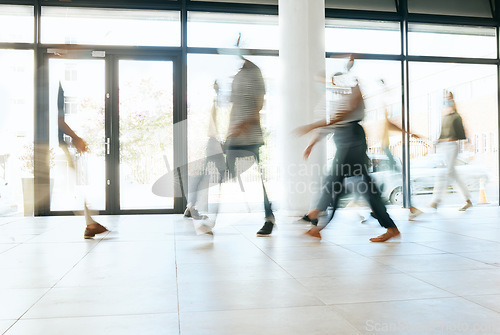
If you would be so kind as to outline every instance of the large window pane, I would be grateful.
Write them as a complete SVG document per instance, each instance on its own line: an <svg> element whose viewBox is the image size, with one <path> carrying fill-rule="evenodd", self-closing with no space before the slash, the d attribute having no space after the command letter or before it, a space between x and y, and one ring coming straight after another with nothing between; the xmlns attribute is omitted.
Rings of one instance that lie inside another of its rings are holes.
<svg viewBox="0 0 500 335"><path fill-rule="evenodd" d="M167 197L161 197L152 193L152 185L161 177L167 174L171 186L174 182L173 134L173 63L168 61L119 60L119 101L120 157L120 209L152 209L173 208L174 197L172 193Z"/></svg>
<svg viewBox="0 0 500 335"><path fill-rule="evenodd" d="M21 214L33 215L33 176L34 166L33 129L34 125L33 108L33 51L0 50L0 72L2 76L0 84L0 216Z"/></svg>
<svg viewBox="0 0 500 335"><path fill-rule="evenodd" d="M48 7L42 7L41 30L42 34L41 39L42 43L50 43L96 45L121 45L144 46L180 46L180 12L170 11L132 10L103 9Z"/></svg>
<svg viewBox="0 0 500 335"><path fill-rule="evenodd" d="M205 169L206 149L210 131L213 133L210 123L214 101L216 109L215 123L217 127L217 137L221 142L226 139L231 107L230 99L232 79L239 70L242 64L241 58L235 56L221 55L198 55L190 54L188 58L188 154L190 181L190 190L192 195L194 181L205 172L211 177L203 179L200 187L197 206L204 211L208 204L214 204L220 202L227 205L231 203L231 210L238 211L248 211L247 202L253 209L262 210L262 187L260 181L260 176L255 164L241 175L244 193L237 181L233 180L224 184L220 193L217 185L218 177L216 167L211 161ZM266 92L264 106L260 113L265 145L260 148L261 165L266 189L272 202L277 192L277 171L275 131L275 126L279 123L276 119L278 107L277 84L279 66L277 57L256 56L247 58L256 64L261 70L265 83ZM237 169L241 169L248 164L248 157L237 160ZM213 87L216 80L219 87L218 96ZM224 206L220 210L226 210Z"/></svg>
<svg viewBox="0 0 500 335"><path fill-rule="evenodd" d="M203 47L234 48L238 39L239 34L241 33L240 48L266 49L277 49L279 44L278 20L277 16L234 14L202 13L188 12L188 45L191 47Z"/></svg>
<svg viewBox="0 0 500 335"><path fill-rule="evenodd" d="M362 123L365 130L368 149L368 155L371 161L371 172L381 191L383 199L389 204L402 206L402 185L403 181L402 172L402 136L400 131L391 131L384 135L384 129L389 121L401 128L401 107L401 63L396 61L360 60L355 60L351 73L357 78L364 98L365 106L365 117ZM327 88L327 109L333 110L336 100L345 88L341 77L334 87L331 80L333 75L339 72L345 73L347 59L326 59ZM328 141L327 146L327 155L329 159L333 158L335 151L334 141ZM346 200L353 199L351 194Z"/></svg>
<svg viewBox="0 0 500 335"><path fill-rule="evenodd" d="M467 139L456 142L458 146L458 158L456 162L457 173L470 193L472 202L477 203L480 199L481 180L484 184L486 197L489 203L498 203L498 126L497 85L497 67L490 65L470 65L431 63L410 63L410 119L412 132L421 135L422 139L412 139L410 146L411 187L413 194L413 201L417 207L428 205L431 201L436 179L443 177L445 169L445 151L442 145L436 145L440 135L443 116L446 111L444 107L446 91L453 92L457 112L461 115ZM441 205L452 205L457 208L463 205L464 200L458 190L450 185L441 200Z"/></svg>
<svg viewBox="0 0 500 335"><path fill-rule="evenodd" d="M325 40L326 38L325 46L327 52L342 52L365 53L392 54L401 54L400 32L399 23L394 22L339 20L326 20Z"/></svg>
<svg viewBox="0 0 500 335"><path fill-rule="evenodd" d="M465 57L492 58L496 58L497 52L496 30L492 27L479 27L463 26L441 25L415 24L410 24L408 35L409 55L434 56Z"/></svg>
<svg viewBox="0 0 500 335"><path fill-rule="evenodd" d="M34 11L33 6L18 6L0 5L0 42L6 42L33 43L34 39Z"/></svg>

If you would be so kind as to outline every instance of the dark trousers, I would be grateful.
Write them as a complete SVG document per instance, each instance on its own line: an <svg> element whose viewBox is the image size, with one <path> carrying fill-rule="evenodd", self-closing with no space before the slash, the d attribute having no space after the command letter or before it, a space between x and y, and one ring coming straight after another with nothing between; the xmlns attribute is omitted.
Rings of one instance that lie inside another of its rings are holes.
<svg viewBox="0 0 500 335"><path fill-rule="evenodd" d="M250 168L253 162L248 162L239 165L238 171L236 171L236 159L246 157L253 157L258 167L261 180L264 198L264 204L265 214L266 220L274 220L274 216L272 210L270 201L269 201L265 186L263 181L262 174L259 163L260 162L259 149L261 145L258 144L254 145L231 145L229 139L226 148L226 160L229 173L232 178L237 178L240 173Z"/></svg>
<svg viewBox="0 0 500 335"><path fill-rule="evenodd" d="M357 121L343 127L336 128L334 135L334 139L337 149L330 175L328 177L322 188L322 194L318 204L317 209L321 211L325 211L330 203L333 208L329 221L332 219L335 212L338 207L338 203L341 195L345 193L345 189L344 178L352 176L361 176L361 181L356 184L357 192L365 197L378 220L381 225L386 228L397 227L388 214L380 192L368 172L368 158L366 154L367 149L365 132Z"/></svg>

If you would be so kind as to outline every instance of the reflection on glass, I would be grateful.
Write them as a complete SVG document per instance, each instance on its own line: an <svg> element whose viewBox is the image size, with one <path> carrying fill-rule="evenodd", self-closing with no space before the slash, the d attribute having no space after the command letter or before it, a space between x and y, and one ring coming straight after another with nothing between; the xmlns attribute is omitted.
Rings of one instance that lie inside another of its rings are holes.
<svg viewBox="0 0 500 335"><path fill-rule="evenodd" d="M234 48L238 39L239 33L241 33L240 48L266 49L277 49L279 44L278 20L277 16L241 14L208 13L188 12L188 45L191 47L205 47Z"/></svg>
<svg viewBox="0 0 500 335"><path fill-rule="evenodd" d="M42 7L41 28L41 39L42 43L101 45L154 46L180 46L180 12L165 11L102 9L55 7Z"/></svg>
<svg viewBox="0 0 500 335"><path fill-rule="evenodd" d="M401 54L401 37L399 23L395 22L368 21L354 20L340 20L326 19L325 42L325 47L327 52L342 52L365 53L392 54Z"/></svg>
<svg viewBox="0 0 500 335"><path fill-rule="evenodd" d="M482 27L464 26L442 25L418 24L409 24L408 37L409 55L430 56L465 57L490 58L496 58L497 53L496 48L497 44L496 37L496 31L494 27Z"/></svg>
<svg viewBox="0 0 500 335"><path fill-rule="evenodd" d="M460 16L477 17L484 17L491 18L493 17L492 12L492 6L490 0L458 1L449 2L445 1L421 0L410 0L408 3L408 9L409 13L431 14Z"/></svg>
<svg viewBox="0 0 500 335"><path fill-rule="evenodd" d="M0 216L23 215L33 215L33 209L33 126L33 51L9 50L0 50L0 73L3 73L0 82Z"/></svg>
<svg viewBox="0 0 500 335"><path fill-rule="evenodd" d="M427 63L410 63L410 118L411 130L422 137L421 139L412 139L410 150L411 184L414 202L423 206L430 204L436 179L443 175L445 166L444 159L436 145L441 132L442 119L446 108L444 107L446 92L453 92L457 112L461 115L467 139L458 142L459 150L456 168L458 174L465 184L471 194L473 204L480 202L482 187L489 203L498 203L498 142L497 69L492 65L470 65ZM450 186L442 199L441 205L452 205L458 208L462 206L465 199Z"/></svg>
<svg viewBox="0 0 500 335"><path fill-rule="evenodd" d="M82 210L85 198L91 209L100 210L105 210L105 187L104 106L104 89L105 65L104 60L49 59L49 98L50 146L49 159L51 182L51 211ZM72 130L88 144L89 151L84 154L78 154L71 143L71 139L65 135L62 139L64 143L60 142L58 131L58 95L60 83L64 91L64 120Z"/></svg>
<svg viewBox="0 0 500 335"><path fill-rule="evenodd" d="M353 10L364 10L381 11L396 12L396 3L391 0L379 0L375 1L371 0L355 0L357 1L349 0L325 0L325 7L328 8L344 9Z"/></svg>
<svg viewBox="0 0 500 335"><path fill-rule="evenodd" d="M257 4L263 4L274 5L278 5L278 0L207 0L210 2L215 2L234 3L238 3ZM194 1L208 1L206 0L191 0Z"/></svg>
<svg viewBox="0 0 500 335"><path fill-rule="evenodd" d="M9 42L29 43L33 43L34 39L34 11L33 6L20 6L0 5L0 42L11 43Z"/></svg>
<svg viewBox="0 0 500 335"><path fill-rule="evenodd" d="M152 194L152 185L161 177L174 169L173 152L173 69L171 61L145 61L119 60L119 107L120 151L120 209L152 209L173 208L173 197L165 198ZM175 176L171 173L173 183Z"/></svg>
<svg viewBox="0 0 500 335"><path fill-rule="evenodd" d="M365 116L362 125L365 130L368 149L368 155L371 161L371 172L381 191L383 199L391 204L402 205L402 187L403 183L402 170L402 137L401 132L395 129L385 132L388 122L392 123L397 127L401 128L401 86L401 67L400 62L392 61L356 60L351 70L352 74L357 78L364 98L365 106ZM327 108L334 108L334 102L336 98L336 93L342 86L342 82L337 82L334 88L331 81L333 75L339 72L345 73L348 59L326 59L327 95ZM327 147L327 155L329 159L334 157L335 151L333 141L329 141Z"/></svg>
<svg viewBox="0 0 500 335"><path fill-rule="evenodd" d="M217 104L217 126L220 140L226 139L231 107L230 99L232 79L243 63L240 57L224 55L200 55L190 54L188 58L188 157L190 177L197 176L203 173L205 152L208 139L209 124L214 95L213 84L216 80L220 88ZM277 84L279 67L277 57L254 56L256 57L246 57L260 68L265 82L266 90L264 107L261 111L261 125L263 130L265 145L260 148L261 165L266 189L271 200L277 193L277 178L278 164L276 156L275 128L279 121L277 120L278 102ZM231 210L240 211L247 211L247 200L258 202L249 204L257 210L261 210L262 204L259 200L262 196L262 187L259 174L254 164L250 169L241 175L246 193L242 193L239 184L234 180L223 185L221 195L216 187L217 181L217 169L210 163L207 171L210 176L198 196L203 198L202 204L219 202L232 204ZM207 210L203 207L198 209Z"/></svg>

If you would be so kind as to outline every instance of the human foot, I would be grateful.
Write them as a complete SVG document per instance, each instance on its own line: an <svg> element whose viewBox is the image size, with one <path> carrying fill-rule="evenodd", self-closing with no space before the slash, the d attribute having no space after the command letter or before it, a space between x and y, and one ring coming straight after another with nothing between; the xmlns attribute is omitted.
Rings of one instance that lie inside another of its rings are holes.
<svg viewBox="0 0 500 335"><path fill-rule="evenodd" d="M84 238L87 239L93 238L95 235L103 233L108 231L108 229L100 224L94 221L92 221L94 222L88 225L87 226L84 232Z"/></svg>
<svg viewBox="0 0 500 335"><path fill-rule="evenodd" d="M370 241L375 242L384 242L392 238L394 238L400 236L400 233L398 229L396 228L388 228L386 232L386 233L383 234L375 238L371 238Z"/></svg>
<svg viewBox="0 0 500 335"><path fill-rule="evenodd" d="M308 230L305 234L316 238L321 239L320 229L319 228L315 226Z"/></svg>

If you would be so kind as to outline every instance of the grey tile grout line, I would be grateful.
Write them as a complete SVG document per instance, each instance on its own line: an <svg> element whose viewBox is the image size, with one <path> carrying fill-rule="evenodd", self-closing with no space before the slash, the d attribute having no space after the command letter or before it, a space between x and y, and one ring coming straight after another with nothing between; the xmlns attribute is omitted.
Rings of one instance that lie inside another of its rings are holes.
<svg viewBox="0 0 500 335"><path fill-rule="evenodd" d="M173 231L174 235L174 256L175 262L176 282L177 309L178 329L179 335L181 334L181 329L180 308L180 303L179 282L178 272L177 255L177 222L174 222L174 227Z"/></svg>
<svg viewBox="0 0 500 335"><path fill-rule="evenodd" d="M101 238L95 245L94 247L93 247L80 258L67 272L62 275L60 279L49 288L47 290L42 296L38 299L23 313L17 319L2 335L5 335L19 320L32 308L50 292L67 274L71 271L98 245L104 240ZM102 237L106 236L109 234L109 230L108 233Z"/></svg>
<svg viewBox="0 0 500 335"><path fill-rule="evenodd" d="M467 298L469 296L491 296L489 295L494 296L499 294L487 294L483 295L472 295L464 296L462 295L458 297L462 298L483 308L485 308L496 313L500 315L500 312L488 307L482 305L478 303Z"/></svg>

